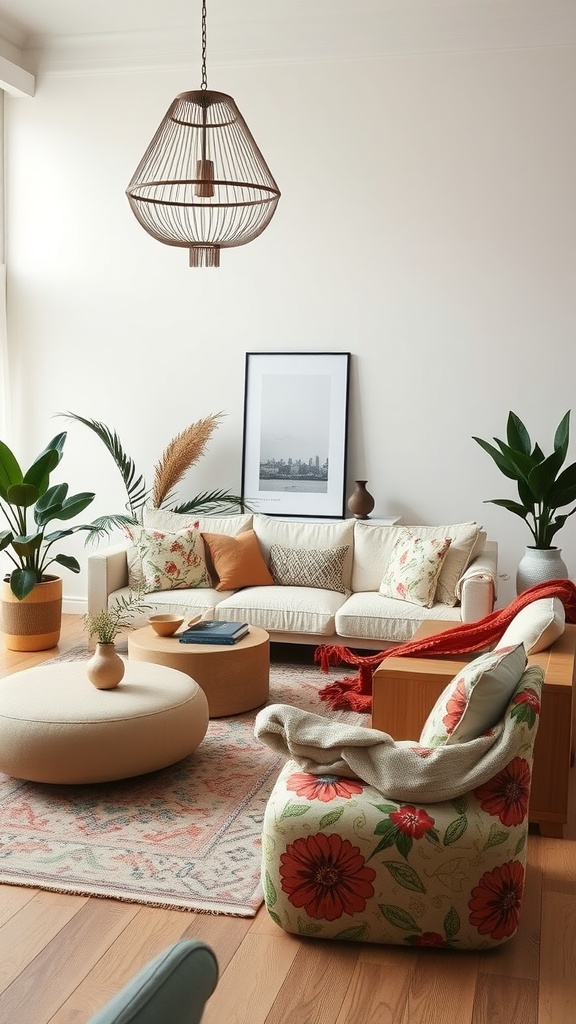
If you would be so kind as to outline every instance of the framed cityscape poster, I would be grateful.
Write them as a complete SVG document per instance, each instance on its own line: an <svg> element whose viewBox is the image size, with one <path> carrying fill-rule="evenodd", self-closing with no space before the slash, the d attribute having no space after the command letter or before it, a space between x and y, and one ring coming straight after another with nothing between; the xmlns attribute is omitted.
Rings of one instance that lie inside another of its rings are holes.
<svg viewBox="0 0 576 1024"><path fill-rule="evenodd" d="M253 352L246 354L242 475L242 497L251 510L271 515L322 518L343 518L345 496L350 353L319 352L301 353Z"/></svg>

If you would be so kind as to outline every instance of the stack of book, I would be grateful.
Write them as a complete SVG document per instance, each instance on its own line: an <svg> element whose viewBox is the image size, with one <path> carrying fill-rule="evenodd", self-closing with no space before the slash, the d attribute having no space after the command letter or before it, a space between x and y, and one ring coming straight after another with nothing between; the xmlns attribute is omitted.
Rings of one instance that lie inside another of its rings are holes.
<svg viewBox="0 0 576 1024"><path fill-rule="evenodd" d="M229 645L237 642L249 632L249 624L220 620L201 620L192 624L179 635L179 642L185 643L212 644L216 645L225 644Z"/></svg>

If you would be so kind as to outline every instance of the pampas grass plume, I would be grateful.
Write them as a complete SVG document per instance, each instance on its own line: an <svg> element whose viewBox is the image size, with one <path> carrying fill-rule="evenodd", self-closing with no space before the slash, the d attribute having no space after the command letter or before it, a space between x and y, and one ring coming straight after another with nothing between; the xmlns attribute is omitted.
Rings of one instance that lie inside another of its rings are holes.
<svg viewBox="0 0 576 1024"><path fill-rule="evenodd" d="M160 460L154 468L154 478L151 498L153 507L159 508L183 477L189 468L195 464L204 455L206 446L212 435L219 425L224 414L220 412L199 420L175 436L169 443L165 449Z"/></svg>

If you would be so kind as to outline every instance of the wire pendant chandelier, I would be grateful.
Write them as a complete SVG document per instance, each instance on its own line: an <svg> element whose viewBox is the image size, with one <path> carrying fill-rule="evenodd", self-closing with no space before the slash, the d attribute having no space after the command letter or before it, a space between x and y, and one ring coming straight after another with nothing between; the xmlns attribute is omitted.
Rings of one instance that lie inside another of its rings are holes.
<svg viewBox="0 0 576 1024"><path fill-rule="evenodd" d="M220 266L220 249L243 245L258 237L268 225L276 209L281 193L252 135L232 97L224 93L208 90L206 67L206 0L202 1L202 77L200 90L181 93L172 102L136 170L126 191L132 211L143 228L161 243L189 248L190 267Z"/></svg>

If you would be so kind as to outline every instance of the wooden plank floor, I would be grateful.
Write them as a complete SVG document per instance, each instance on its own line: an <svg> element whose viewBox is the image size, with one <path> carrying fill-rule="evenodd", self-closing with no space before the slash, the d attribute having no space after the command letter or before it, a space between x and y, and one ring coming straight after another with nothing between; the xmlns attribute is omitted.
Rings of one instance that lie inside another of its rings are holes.
<svg viewBox="0 0 576 1024"><path fill-rule="evenodd" d="M507 945L481 954L332 942L294 937L281 931L261 909L254 920L156 909L111 900L70 896L11 886L0 886L0 1024L82 1024L152 956L180 937L202 938L212 946L220 964L220 981L204 1013L203 1024L442 1024L573 1024L576 1012L576 792L572 768L570 821L563 840L530 835L526 892L519 932ZM1 649L0 676L34 664L58 653L18 654ZM65 616L60 652L86 639L78 616Z"/></svg>

